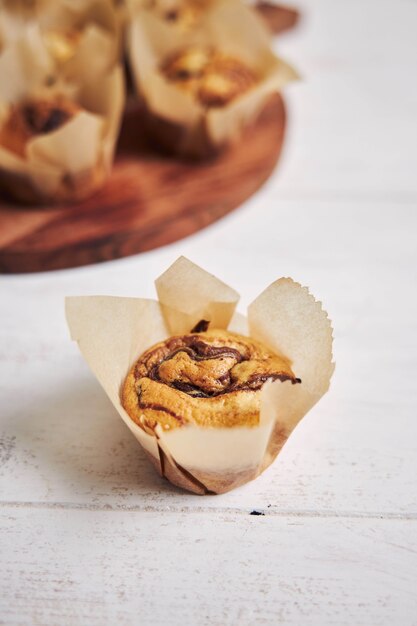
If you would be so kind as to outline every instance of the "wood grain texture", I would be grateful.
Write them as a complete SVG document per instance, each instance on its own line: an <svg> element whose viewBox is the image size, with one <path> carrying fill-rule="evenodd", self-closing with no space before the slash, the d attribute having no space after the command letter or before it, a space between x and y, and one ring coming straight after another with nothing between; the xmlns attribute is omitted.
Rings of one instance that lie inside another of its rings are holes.
<svg viewBox="0 0 417 626"><path fill-rule="evenodd" d="M147 142L141 115L134 109L126 112L113 171L106 186L91 198L70 206L28 208L0 201L0 271L8 273L45 271L90 264L127 256L158 247L185 237L217 220L237 207L255 192L271 174L280 154L284 137L285 111L281 97L274 97L252 127L248 128L240 142L214 159L197 163L181 161L153 152Z"/></svg>

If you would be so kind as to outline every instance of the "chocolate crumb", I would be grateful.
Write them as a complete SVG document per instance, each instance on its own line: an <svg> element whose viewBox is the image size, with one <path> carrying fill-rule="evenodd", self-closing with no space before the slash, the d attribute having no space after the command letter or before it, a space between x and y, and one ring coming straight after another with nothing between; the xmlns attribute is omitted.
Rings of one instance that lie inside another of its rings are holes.
<svg viewBox="0 0 417 626"><path fill-rule="evenodd" d="M177 9L171 9L165 13L165 19L168 21L174 21L178 20L179 16L179 13Z"/></svg>
<svg viewBox="0 0 417 626"><path fill-rule="evenodd" d="M58 107L54 107L50 109L30 104L29 104L24 107L24 117L29 128L34 134L47 134L57 129L65 123L69 119L70 115L68 112Z"/></svg>
<svg viewBox="0 0 417 626"><path fill-rule="evenodd" d="M252 510L250 513L250 515L259 516L264 516L265 514L264 512L257 510Z"/></svg>
<svg viewBox="0 0 417 626"><path fill-rule="evenodd" d="M205 320L200 320L193 328L191 331L191 333L195 333L206 332L208 329L210 322Z"/></svg>

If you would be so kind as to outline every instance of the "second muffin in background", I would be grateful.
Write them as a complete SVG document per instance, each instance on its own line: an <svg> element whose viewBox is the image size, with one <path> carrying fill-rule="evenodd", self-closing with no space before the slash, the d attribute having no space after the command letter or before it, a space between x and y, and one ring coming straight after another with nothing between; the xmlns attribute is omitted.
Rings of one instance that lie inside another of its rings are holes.
<svg viewBox="0 0 417 626"><path fill-rule="evenodd" d="M166 149L181 156L196 158L213 155L240 138L245 128L256 119L272 94L279 92L288 82L297 78L296 72L272 52L269 32L254 11L237 0L218 0L209 4L195 28L182 32L148 10L139 8L131 13L128 40L129 59L137 90L147 112L151 136Z"/></svg>

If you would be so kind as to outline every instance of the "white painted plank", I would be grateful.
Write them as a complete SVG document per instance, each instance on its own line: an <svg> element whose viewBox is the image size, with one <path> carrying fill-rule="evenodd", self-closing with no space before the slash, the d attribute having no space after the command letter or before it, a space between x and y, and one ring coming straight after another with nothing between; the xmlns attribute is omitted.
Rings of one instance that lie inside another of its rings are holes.
<svg viewBox="0 0 417 626"><path fill-rule="evenodd" d="M417 215L411 208L371 204L343 205L288 202L280 208L270 204L260 207L257 215L244 210L220 230L210 229L197 237L158 252L106 266L40 276L0 279L3 323L0 328L1 398L0 430L4 444L0 483L1 500L12 502L68 502L112 506L201 507L201 500L166 487L152 472L137 445L113 411L68 338L63 315L63 296L70 293L152 294L152 281L181 251L226 280L241 292L245 304L278 275L291 275L311 287L314 294L322 298L334 322L337 369L330 393L300 425L275 465L256 482L236 492L205 501L204 507L263 508L269 504L281 511L301 511L408 514L417 512L416 397L415 382L417 371L415 353L409 349L417 340L416 257L415 235ZM241 247L251 249L251 255L238 255ZM239 237L231 239L230 234L239 226Z"/></svg>
<svg viewBox="0 0 417 626"><path fill-rule="evenodd" d="M94 385L80 386L74 386L71 394L62 393L60 401L71 404L71 408L49 412L48 399L39 402L39 409L32 412L32 421L26 423L17 416L14 427L6 426L10 434L3 438L2 500L16 502L65 502L104 507L131 507L188 508L211 507L246 509L271 507L279 511L309 511L344 514L399 514L417 513L416 486L415 432L409 428L410 412L400 407L391 407L395 418L392 424L386 423L384 406L370 403L359 411L352 402L342 410L333 402L312 414L296 432L272 468L250 485L226 495L201 499L179 492L157 477L141 450ZM57 401L52 399L52 406L57 406Z"/></svg>
<svg viewBox="0 0 417 626"><path fill-rule="evenodd" d="M330 0L299 0L293 4L300 8L302 21L296 30L277 40L276 49L294 62L302 75L303 82L288 89L286 97L289 106L290 128L282 168L274 182L274 187L279 197L303 196L307 199L328 196L336 199L378 197L383 201L395 199L409 201L416 200L417 184L414 167L417 160L417 46L415 34L417 19L417 3L406 0L365 0L345 2Z"/></svg>
<svg viewBox="0 0 417 626"><path fill-rule="evenodd" d="M227 626L237 624L339 625L374 626L389 624L415 625L417 613L415 582L417 575L417 521L348 520L238 515L214 512L205 514L167 513L98 512L9 508L1 513L2 566L0 576L2 623L12 626L34 624L67 626L75 624L172 625L194 624Z"/></svg>

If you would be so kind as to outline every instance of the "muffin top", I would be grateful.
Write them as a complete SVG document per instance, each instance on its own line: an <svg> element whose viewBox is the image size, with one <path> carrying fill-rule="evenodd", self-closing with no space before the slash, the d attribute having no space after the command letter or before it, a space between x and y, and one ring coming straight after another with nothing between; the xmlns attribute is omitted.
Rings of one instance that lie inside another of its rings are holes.
<svg viewBox="0 0 417 626"><path fill-rule="evenodd" d="M166 79L175 84L180 88L190 93L205 107L223 107L255 86L258 81L257 73L242 61L232 56L208 47L193 46L180 51L170 57L163 63L161 70Z"/></svg>
<svg viewBox="0 0 417 626"><path fill-rule="evenodd" d="M70 120L80 109L79 105L61 95L56 95L50 99L38 98L31 98L11 106L8 116L0 129L0 145L22 157L26 156L26 146L28 141L35 137L47 134L57 130Z"/></svg>
<svg viewBox="0 0 417 626"><path fill-rule="evenodd" d="M295 376L287 359L272 353L268 348L253 339L223 330L204 330L185 335L172 337L148 349L136 362L127 376L122 392L122 403L131 418L145 430L153 430L158 423L167 430L191 423L209 427L255 426L259 423L260 391L266 380L290 380L294 383L301 382Z"/></svg>

